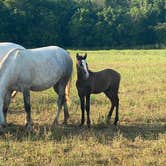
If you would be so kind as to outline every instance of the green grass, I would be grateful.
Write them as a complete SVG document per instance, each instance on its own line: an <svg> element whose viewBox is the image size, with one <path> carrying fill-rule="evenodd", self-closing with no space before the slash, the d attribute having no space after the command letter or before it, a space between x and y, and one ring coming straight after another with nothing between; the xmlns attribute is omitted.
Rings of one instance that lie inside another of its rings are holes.
<svg viewBox="0 0 166 166"><path fill-rule="evenodd" d="M72 55L74 63L74 69L72 81L71 93L70 118L67 126L62 125L52 128L52 123L55 117L57 96L52 89L45 91L31 94L32 116L34 124L34 129L32 133L28 133L24 128L24 120L25 116L22 95L18 94L12 101L8 115L8 124L5 135L0 136L0 165L54 165L118 165L165 165L166 161L166 50L131 50L87 51L89 68L95 71L107 68L112 68L120 72L122 77L119 94L120 100L120 121L118 129L113 126L114 114L113 115L110 124L106 124L105 122L110 106L109 100L103 94L91 95L91 114L92 128L89 130L86 126L83 128L79 128L81 112L79 106L79 101L75 85L76 78L75 59L75 54L77 51L69 50ZM61 112L60 120L61 124L63 120L63 112ZM85 53L79 50L78 52Z"/></svg>

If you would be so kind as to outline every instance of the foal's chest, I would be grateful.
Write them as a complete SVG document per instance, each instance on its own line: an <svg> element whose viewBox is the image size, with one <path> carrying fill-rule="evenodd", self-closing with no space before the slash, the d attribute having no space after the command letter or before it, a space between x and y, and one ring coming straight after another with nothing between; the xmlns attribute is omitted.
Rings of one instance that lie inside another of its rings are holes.
<svg viewBox="0 0 166 166"><path fill-rule="evenodd" d="M78 92L78 93L83 94L91 93L89 92L91 91L90 84L86 81L78 80L76 81L76 85Z"/></svg>

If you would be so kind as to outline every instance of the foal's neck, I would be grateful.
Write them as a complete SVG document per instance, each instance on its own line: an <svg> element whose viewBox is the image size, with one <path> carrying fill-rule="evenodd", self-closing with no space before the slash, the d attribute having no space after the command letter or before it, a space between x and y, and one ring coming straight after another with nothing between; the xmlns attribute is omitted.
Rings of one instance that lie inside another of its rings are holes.
<svg viewBox="0 0 166 166"><path fill-rule="evenodd" d="M78 69L77 70L77 80L84 82L88 80L85 80L83 75L81 71ZM90 78L93 73L92 71L88 69L89 75Z"/></svg>
<svg viewBox="0 0 166 166"><path fill-rule="evenodd" d="M82 80L83 82L84 79L82 74L80 70L77 70L77 80Z"/></svg>

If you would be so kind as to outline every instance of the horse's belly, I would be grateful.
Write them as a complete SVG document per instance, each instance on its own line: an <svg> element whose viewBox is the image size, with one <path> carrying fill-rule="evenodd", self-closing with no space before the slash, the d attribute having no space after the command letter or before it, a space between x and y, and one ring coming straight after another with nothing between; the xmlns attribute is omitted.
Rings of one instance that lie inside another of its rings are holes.
<svg viewBox="0 0 166 166"><path fill-rule="evenodd" d="M32 91L41 91L49 88L53 86L58 82L61 77L61 75L54 75L56 76L47 79L47 78L39 80L35 80L32 84L30 88Z"/></svg>

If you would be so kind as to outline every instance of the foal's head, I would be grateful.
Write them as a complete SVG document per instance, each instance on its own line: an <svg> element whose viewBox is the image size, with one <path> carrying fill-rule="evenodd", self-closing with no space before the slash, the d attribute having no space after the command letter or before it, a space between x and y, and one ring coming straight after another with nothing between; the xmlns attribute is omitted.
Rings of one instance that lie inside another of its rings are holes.
<svg viewBox="0 0 166 166"><path fill-rule="evenodd" d="M89 78L89 75L88 66L86 62L87 54L86 52L84 56L78 54L78 53L76 54L77 64L77 71L79 76L86 80L87 79Z"/></svg>

